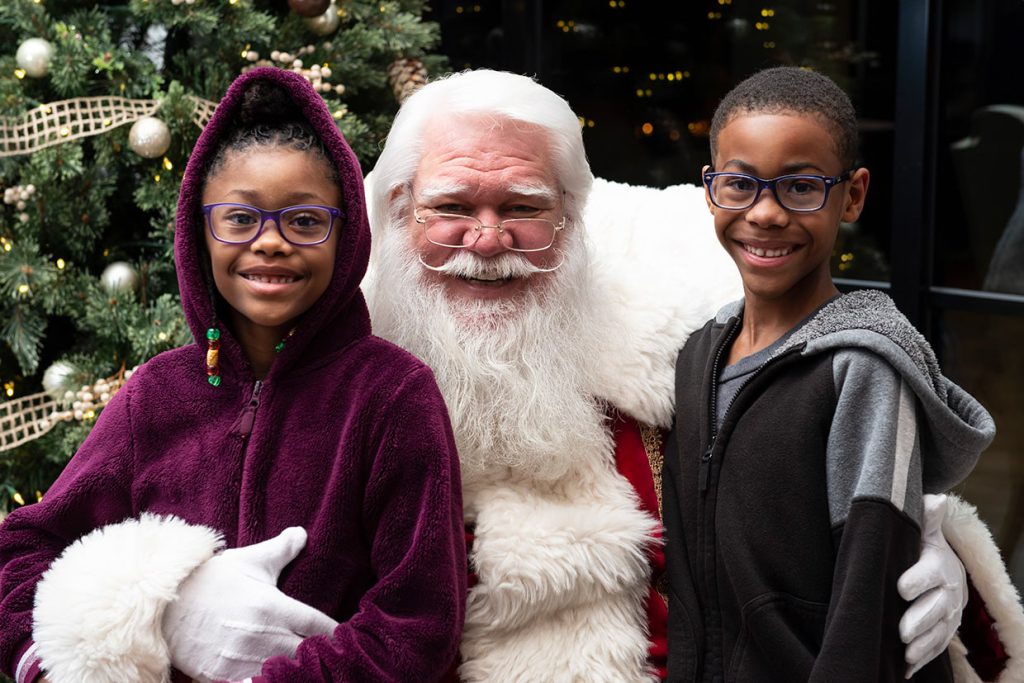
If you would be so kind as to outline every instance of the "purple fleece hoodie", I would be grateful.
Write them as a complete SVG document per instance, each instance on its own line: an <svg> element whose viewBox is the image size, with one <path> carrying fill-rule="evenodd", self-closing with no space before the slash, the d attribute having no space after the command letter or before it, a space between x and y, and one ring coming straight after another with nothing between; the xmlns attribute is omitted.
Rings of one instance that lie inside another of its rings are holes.
<svg viewBox="0 0 1024 683"><path fill-rule="evenodd" d="M261 542L296 524L308 530L307 548L284 571L278 586L287 594L322 611L342 623L331 637L307 637L293 658L278 657L266 661L261 672L266 681L431 681L441 676L455 657L463 618L466 576L458 460L446 410L430 370L408 353L372 335L360 284L367 264L370 241L360 166L319 96L301 76L280 69L259 68L240 76L228 90L198 141L185 171L177 212L175 255L184 312L197 342L161 354L140 367L102 413L90 436L40 503L14 510L0 528L0 664L10 672L31 639L33 598L39 578L66 546L93 529L149 513L175 516L220 531L229 548ZM245 88L258 79L279 84L322 138L339 173L344 210L332 280L326 292L302 318L253 398L256 380L238 343L221 323L221 386L210 386L205 373L206 330L214 319L209 286L203 274L199 217L203 177L220 142L234 125Z"/></svg>

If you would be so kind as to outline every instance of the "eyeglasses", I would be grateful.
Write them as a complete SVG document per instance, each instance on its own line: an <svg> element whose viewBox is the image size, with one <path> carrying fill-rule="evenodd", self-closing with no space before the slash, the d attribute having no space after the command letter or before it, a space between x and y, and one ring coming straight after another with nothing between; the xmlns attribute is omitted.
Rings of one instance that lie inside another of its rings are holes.
<svg viewBox="0 0 1024 683"><path fill-rule="evenodd" d="M821 209L827 201L829 192L833 187L849 179L854 171L850 170L838 176L828 176L809 174L782 175L769 180L748 174L727 172L711 172L703 174L703 180L708 189L712 203L719 208L727 210L742 210L753 206L758 200L763 189L770 189L779 205L787 210L797 212L812 212Z"/></svg>
<svg viewBox="0 0 1024 683"><path fill-rule="evenodd" d="M551 247L557 232L565 227L565 217L557 224L547 219L526 218L508 219L500 221L495 225L485 225L475 217L461 214L433 213L421 217L415 209L414 216L417 223L422 225L426 239L431 243L439 246L451 248L466 248L474 246L486 229L497 230L499 240L508 250L520 252L539 252Z"/></svg>
<svg viewBox="0 0 1024 683"><path fill-rule="evenodd" d="M297 205L271 211L240 203L217 203L204 205L202 209L212 236L218 241L228 244L249 244L259 237L267 221L273 220L281 236L289 243L298 246L313 246L325 242L330 236L335 221L345 214L338 208L319 205Z"/></svg>

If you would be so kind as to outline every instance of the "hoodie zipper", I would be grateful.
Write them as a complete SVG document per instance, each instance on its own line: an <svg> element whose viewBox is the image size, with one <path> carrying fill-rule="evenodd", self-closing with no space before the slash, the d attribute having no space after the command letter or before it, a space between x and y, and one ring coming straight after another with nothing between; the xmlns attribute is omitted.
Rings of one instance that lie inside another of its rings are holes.
<svg viewBox="0 0 1024 683"><path fill-rule="evenodd" d="M262 380L255 380L251 396L246 406L241 413L236 423L237 427L236 432L242 437L243 441L247 440L252 431L255 419L256 412L260 404L260 395L263 384Z"/></svg>
<svg viewBox="0 0 1024 683"><path fill-rule="evenodd" d="M710 473L714 448L717 438L717 386L720 364L724 350L729 347L740 327L738 321L727 332L724 340L717 350L712 368L713 372L710 391L709 442L702 456L699 471L699 486L701 494L699 505L699 520L701 535L698 540L698 551L704 565L706 552L716 553L716 541L714 537L714 512L710 511L706 503L706 495L709 487ZM718 611L719 597L717 587L714 587L705 568L701 577L709 603L713 601L714 609L710 604L704 606L706 613L705 624L714 624L716 632L721 630L720 620L712 615L721 613ZM747 385L763 372L767 366L797 351L799 347L795 347L782 354L773 356L767 359L745 379L734 394L725 412L726 415ZM710 649L714 650L720 665L722 656L720 647L711 647L707 641L708 637L705 632L705 643L702 655L703 666L707 666ZM721 671L716 673L715 680L720 680Z"/></svg>
<svg viewBox="0 0 1024 683"><path fill-rule="evenodd" d="M701 458L698 478L700 493L705 494L708 488L714 447L717 437L717 392L716 387L722 356L725 349L730 347L732 341L739 329L739 325L735 321L731 328L727 331L726 336L716 351L712 369L712 378L710 390L710 400L709 429L710 438L707 446Z"/></svg>

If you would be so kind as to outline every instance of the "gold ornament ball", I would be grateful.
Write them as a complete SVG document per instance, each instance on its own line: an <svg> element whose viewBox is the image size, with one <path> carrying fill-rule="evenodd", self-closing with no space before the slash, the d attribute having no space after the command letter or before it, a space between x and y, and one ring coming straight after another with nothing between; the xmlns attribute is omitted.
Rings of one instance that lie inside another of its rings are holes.
<svg viewBox="0 0 1024 683"><path fill-rule="evenodd" d="M154 158L162 156L169 147L171 139L169 128L164 122L157 118L149 116L144 116L135 122L132 126L129 133L129 145L134 152L145 158Z"/></svg>
<svg viewBox="0 0 1024 683"><path fill-rule="evenodd" d="M336 3L332 1L325 12L317 16L304 19L304 23L311 32L322 37L331 35L339 28L340 20Z"/></svg>
<svg viewBox="0 0 1024 683"><path fill-rule="evenodd" d="M300 16L309 18L321 15L326 11L331 3L330 0L288 0L288 4L291 10L296 14Z"/></svg>
<svg viewBox="0 0 1024 683"><path fill-rule="evenodd" d="M111 294L116 294L123 291L135 290L139 283L139 275L133 266L127 262L117 261L108 265L101 275L101 282L105 290Z"/></svg>
<svg viewBox="0 0 1024 683"><path fill-rule="evenodd" d="M55 49L53 45L44 39L40 38L30 38L21 43L16 52L16 61L18 66L25 71L29 77L38 78L48 75Z"/></svg>

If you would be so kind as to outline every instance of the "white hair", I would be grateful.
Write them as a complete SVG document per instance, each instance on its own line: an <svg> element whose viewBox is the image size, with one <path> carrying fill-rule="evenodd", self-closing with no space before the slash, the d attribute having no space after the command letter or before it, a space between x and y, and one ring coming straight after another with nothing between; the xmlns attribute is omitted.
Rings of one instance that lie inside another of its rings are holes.
<svg viewBox="0 0 1024 683"><path fill-rule="evenodd" d="M407 99L396 116L373 172L374 181L369 200L372 216L382 226L406 212L408 200L406 193L393 194L396 189L410 184L415 175L424 152L424 136L430 124L464 115L491 117L495 126L500 127L504 121L520 122L536 126L547 133L554 174L565 193L565 213L571 224L582 225L582 212L587 200L593 180L583 144L579 120L562 97L528 77L505 72L481 69L455 73L425 85Z"/></svg>

